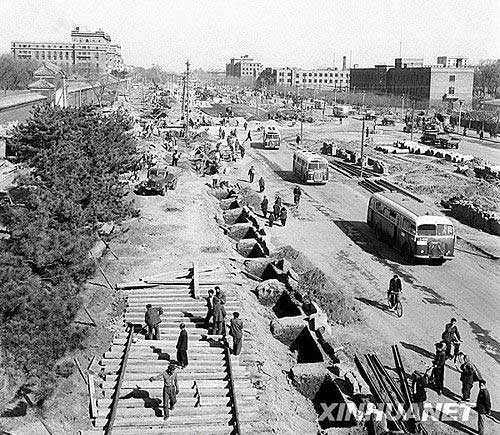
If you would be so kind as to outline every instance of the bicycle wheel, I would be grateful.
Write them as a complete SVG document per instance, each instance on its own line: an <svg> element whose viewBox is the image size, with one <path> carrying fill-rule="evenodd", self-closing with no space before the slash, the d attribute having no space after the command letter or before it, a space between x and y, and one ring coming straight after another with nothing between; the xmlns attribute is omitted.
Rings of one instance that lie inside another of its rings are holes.
<svg viewBox="0 0 500 435"><path fill-rule="evenodd" d="M396 309L396 313L398 317L402 317L403 313L403 307L401 302L397 302Z"/></svg>

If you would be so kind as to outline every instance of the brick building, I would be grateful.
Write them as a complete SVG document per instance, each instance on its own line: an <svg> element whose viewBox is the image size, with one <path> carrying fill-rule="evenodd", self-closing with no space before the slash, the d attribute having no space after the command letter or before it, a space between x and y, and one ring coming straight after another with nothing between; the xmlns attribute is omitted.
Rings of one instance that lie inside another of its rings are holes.
<svg viewBox="0 0 500 435"><path fill-rule="evenodd" d="M424 66L421 59L396 59L394 68L383 65L379 65L372 68L356 68L351 70L350 89L356 92L362 91L405 96L416 100L425 106L436 106L444 103L453 106L454 103L459 101L466 105L471 105L472 99L474 69L467 66L467 60L463 58L455 58L439 57L437 65Z"/></svg>
<svg viewBox="0 0 500 435"><path fill-rule="evenodd" d="M13 41L11 44L11 52L14 57L22 59L30 59L41 62L51 62L71 73L76 73L84 75L100 75L105 73L109 73L114 70L123 71L124 68L120 45L112 44L110 36L101 30L93 32L82 30L77 26L71 33L71 42L33 42Z"/></svg>

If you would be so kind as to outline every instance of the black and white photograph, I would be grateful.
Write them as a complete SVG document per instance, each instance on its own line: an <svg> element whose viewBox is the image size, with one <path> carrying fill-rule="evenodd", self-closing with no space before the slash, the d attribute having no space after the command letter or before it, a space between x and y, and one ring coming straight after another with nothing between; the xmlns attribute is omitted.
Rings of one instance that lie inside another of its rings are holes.
<svg viewBox="0 0 500 435"><path fill-rule="evenodd" d="M500 435L500 0L0 0L0 435Z"/></svg>

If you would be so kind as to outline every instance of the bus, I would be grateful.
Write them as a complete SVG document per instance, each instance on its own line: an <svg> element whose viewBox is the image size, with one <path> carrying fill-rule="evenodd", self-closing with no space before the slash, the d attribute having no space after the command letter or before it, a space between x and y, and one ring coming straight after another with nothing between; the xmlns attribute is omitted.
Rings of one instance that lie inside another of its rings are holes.
<svg viewBox="0 0 500 435"><path fill-rule="evenodd" d="M451 220L444 216L432 214L431 210L422 204L401 194L399 193L374 193L369 200L367 215L367 224L374 229L376 236L379 240L388 240L391 245L402 253L407 262L411 263L416 259L425 259L434 260L441 263L454 258L454 251L456 239L455 229Z"/></svg>
<svg viewBox="0 0 500 435"><path fill-rule="evenodd" d="M313 152L305 150L296 150L293 155L293 171L296 177L300 179L303 183L318 184L323 184L327 183L329 175L328 168L328 163L325 158Z"/></svg>
<svg viewBox="0 0 500 435"><path fill-rule="evenodd" d="M350 106L338 105L333 107L333 115L336 117L348 117L351 109Z"/></svg>
<svg viewBox="0 0 500 435"><path fill-rule="evenodd" d="M263 132L263 144L264 148L269 149L280 149L281 136L278 129L274 126L265 126Z"/></svg>

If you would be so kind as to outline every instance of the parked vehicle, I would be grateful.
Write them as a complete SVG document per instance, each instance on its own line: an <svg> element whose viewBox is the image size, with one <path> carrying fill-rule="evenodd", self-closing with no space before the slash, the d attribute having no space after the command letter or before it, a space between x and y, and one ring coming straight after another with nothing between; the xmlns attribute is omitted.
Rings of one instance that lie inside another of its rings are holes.
<svg viewBox="0 0 500 435"><path fill-rule="evenodd" d="M396 119L392 116L384 116L382 119L381 124L384 126L390 125L394 126L396 122Z"/></svg>
<svg viewBox="0 0 500 435"><path fill-rule="evenodd" d="M279 130L274 126L265 126L263 130L263 144L264 148L269 149L280 149L281 136Z"/></svg>
<svg viewBox="0 0 500 435"><path fill-rule="evenodd" d="M316 184L325 184L328 180L328 161L323 157L313 152L305 150L297 150L293 156L293 171L296 177L300 179L303 183Z"/></svg>
<svg viewBox="0 0 500 435"><path fill-rule="evenodd" d="M155 167L153 167L148 170L147 179L143 181L136 186L135 193L142 195L165 195L168 190L172 190L176 189L179 170Z"/></svg>
<svg viewBox="0 0 500 435"><path fill-rule="evenodd" d="M333 108L333 112L334 116L343 118L344 117L348 117L351 109L350 106L349 106L338 105Z"/></svg>
<svg viewBox="0 0 500 435"><path fill-rule="evenodd" d="M449 149L453 148L458 149L458 147L460 140L454 138L448 134L444 132L440 132L437 130L426 130L421 137L420 140L423 144L427 144L438 148Z"/></svg>
<svg viewBox="0 0 500 435"><path fill-rule="evenodd" d="M385 240L402 253L407 261L411 262L415 259L429 259L441 262L454 258L454 250L456 239L455 229L451 220L444 216L433 215L431 210L416 201L397 193L374 193L369 200L367 215L367 224L374 229L376 235L379 240Z"/></svg>

